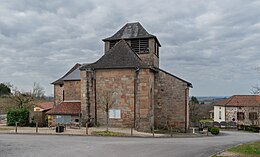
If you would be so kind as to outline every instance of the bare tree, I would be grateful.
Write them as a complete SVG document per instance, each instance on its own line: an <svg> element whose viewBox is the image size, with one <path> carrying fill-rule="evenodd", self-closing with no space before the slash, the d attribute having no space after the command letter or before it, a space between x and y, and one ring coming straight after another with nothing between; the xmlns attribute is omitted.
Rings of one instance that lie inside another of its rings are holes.
<svg viewBox="0 0 260 157"><path fill-rule="evenodd" d="M106 112L106 131L108 131L109 121L109 110L114 104L116 99L115 98L115 92L109 91L103 91L101 96L99 98L100 107Z"/></svg>
<svg viewBox="0 0 260 157"><path fill-rule="evenodd" d="M44 94L45 94L44 88L39 84L41 83L38 83L34 82L33 85L32 96L35 98L44 98Z"/></svg>
<svg viewBox="0 0 260 157"><path fill-rule="evenodd" d="M32 95L31 94L31 93L22 92L18 91L15 91L13 95L12 94L11 99L13 99L15 101L18 108L32 108L33 104L31 102L34 100Z"/></svg>
<svg viewBox="0 0 260 157"><path fill-rule="evenodd" d="M190 120L193 122L195 122L199 121L199 115L198 117L199 113L199 102L196 97L192 96L190 101L189 104L190 118Z"/></svg>
<svg viewBox="0 0 260 157"><path fill-rule="evenodd" d="M252 86L251 93L254 94L260 94L260 85L259 84L255 84L257 85ZM260 67L256 67L255 69L259 75L259 83L260 81Z"/></svg>

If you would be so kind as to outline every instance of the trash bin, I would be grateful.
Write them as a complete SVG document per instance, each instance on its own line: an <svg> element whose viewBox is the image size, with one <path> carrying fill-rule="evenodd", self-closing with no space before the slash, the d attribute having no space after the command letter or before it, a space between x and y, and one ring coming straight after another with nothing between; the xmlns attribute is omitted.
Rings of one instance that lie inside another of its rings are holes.
<svg viewBox="0 0 260 157"><path fill-rule="evenodd" d="M57 126L56 128L56 132L59 133L64 132L64 126Z"/></svg>

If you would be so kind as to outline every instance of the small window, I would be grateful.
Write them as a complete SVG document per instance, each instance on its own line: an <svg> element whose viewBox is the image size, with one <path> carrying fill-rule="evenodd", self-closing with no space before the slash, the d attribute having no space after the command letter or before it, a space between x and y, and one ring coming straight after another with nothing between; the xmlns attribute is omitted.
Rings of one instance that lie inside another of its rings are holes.
<svg viewBox="0 0 260 157"><path fill-rule="evenodd" d="M244 112L237 112L237 119L240 120L244 120L245 118Z"/></svg>
<svg viewBox="0 0 260 157"><path fill-rule="evenodd" d="M223 119L221 117L221 111L219 111L219 119Z"/></svg>
<svg viewBox="0 0 260 157"><path fill-rule="evenodd" d="M257 112L250 112L249 115L249 119L252 120L257 120Z"/></svg>

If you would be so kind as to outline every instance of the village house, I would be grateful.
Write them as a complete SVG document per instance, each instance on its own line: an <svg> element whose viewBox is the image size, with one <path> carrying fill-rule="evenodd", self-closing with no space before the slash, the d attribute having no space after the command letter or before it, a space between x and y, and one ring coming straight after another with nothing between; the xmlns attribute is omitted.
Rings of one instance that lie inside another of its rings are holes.
<svg viewBox="0 0 260 157"><path fill-rule="evenodd" d="M47 125L45 124L46 122L46 112L47 112L53 108L54 107L54 103L52 102L40 102L36 104L34 108L34 113L33 111L31 116L35 122L38 122L38 126L40 126L41 127Z"/></svg>
<svg viewBox="0 0 260 157"><path fill-rule="evenodd" d="M106 112L104 108L108 101L111 105L109 108L109 122L110 126L119 127L133 127L138 130L149 131L152 127L159 128L168 128L172 127L176 130L186 132L189 126L189 109L188 105L189 95L189 88L192 87L192 84L170 73L163 70L159 67L159 60L161 44L155 35L149 34L139 22L134 23L126 23L120 30L110 37L103 39L104 43L104 55L94 63L81 65L77 64L67 73L63 77L52 83L54 87L55 108L48 112L57 117L62 118L58 115L63 115L61 105L66 106L72 106L76 102L80 102L79 118L83 125L88 121L94 124L104 125L106 122ZM66 115L74 116L71 113Z"/></svg>
<svg viewBox="0 0 260 157"><path fill-rule="evenodd" d="M218 102L214 105L214 121L221 122L236 122L238 126L239 125L253 125L260 126L259 120L260 118L260 95L235 95L223 100L222 100Z"/></svg>

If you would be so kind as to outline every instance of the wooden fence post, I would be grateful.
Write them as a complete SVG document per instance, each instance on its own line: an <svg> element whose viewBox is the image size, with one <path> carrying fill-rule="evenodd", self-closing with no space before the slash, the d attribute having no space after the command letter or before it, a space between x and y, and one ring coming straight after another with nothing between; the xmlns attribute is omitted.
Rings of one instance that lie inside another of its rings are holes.
<svg viewBox="0 0 260 157"><path fill-rule="evenodd" d="M15 122L15 133L17 133L17 128L18 122Z"/></svg>
<svg viewBox="0 0 260 157"><path fill-rule="evenodd" d="M86 124L86 135L88 135L88 121Z"/></svg>
<svg viewBox="0 0 260 157"><path fill-rule="evenodd" d="M38 122L36 122L36 133L38 133Z"/></svg>

